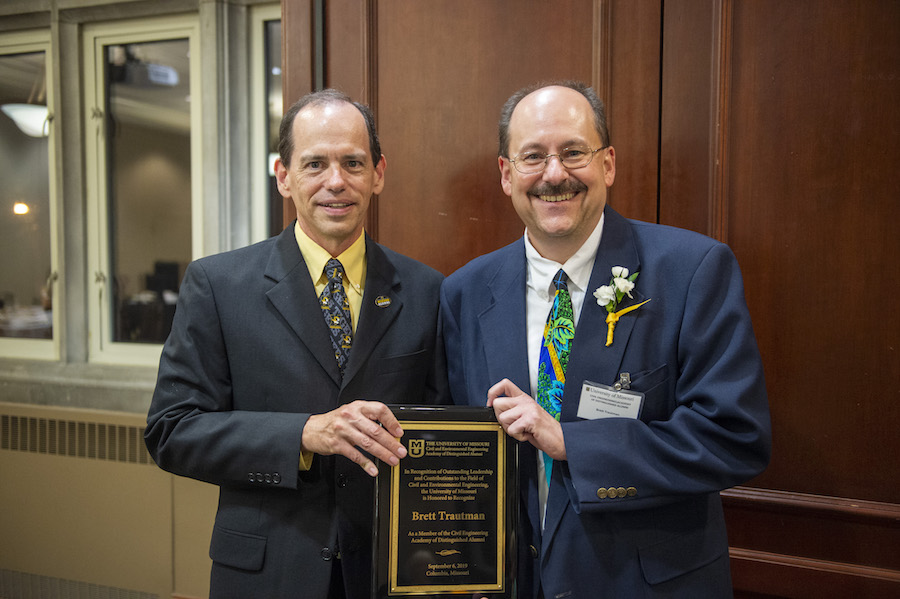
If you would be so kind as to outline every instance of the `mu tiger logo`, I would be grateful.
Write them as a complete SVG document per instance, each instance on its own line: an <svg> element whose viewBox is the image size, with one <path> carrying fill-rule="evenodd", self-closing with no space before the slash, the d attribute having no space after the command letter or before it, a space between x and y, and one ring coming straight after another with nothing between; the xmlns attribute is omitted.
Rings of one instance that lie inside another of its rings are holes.
<svg viewBox="0 0 900 599"><path fill-rule="evenodd" d="M411 439L409 442L409 455L415 458L422 457L425 452L425 439Z"/></svg>

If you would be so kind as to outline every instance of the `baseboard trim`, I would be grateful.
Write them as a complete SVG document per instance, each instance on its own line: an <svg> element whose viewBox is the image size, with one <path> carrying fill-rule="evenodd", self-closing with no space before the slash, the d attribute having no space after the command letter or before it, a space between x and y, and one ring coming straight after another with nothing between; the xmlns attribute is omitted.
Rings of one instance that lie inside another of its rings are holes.
<svg viewBox="0 0 900 599"><path fill-rule="evenodd" d="M734 589L764 596L819 599L855 597L877 597L900 596L900 571L853 564L830 562L803 557L782 555L760 551L732 548L730 552Z"/></svg>

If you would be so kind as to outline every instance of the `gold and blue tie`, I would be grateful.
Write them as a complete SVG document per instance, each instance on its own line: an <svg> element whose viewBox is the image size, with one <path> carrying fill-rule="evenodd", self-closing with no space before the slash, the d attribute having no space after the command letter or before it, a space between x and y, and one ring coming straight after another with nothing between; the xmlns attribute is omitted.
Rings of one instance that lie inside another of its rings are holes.
<svg viewBox="0 0 900 599"><path fill-rule="evenodd" d="M321 308L328 327L336 361L343 377L352 344L352 323L348 298L343 285L344 270L342 264L336 258L332 258L327 262L324 270L327 282L319 298Z"/></svg>
<svg viewBox="0 0 900 599"><path fill-rule="evenodd" d="M552 307L548 316L542 341L539 361L536 400L550 415L559 421L567 366L572 342L575 332L572 303L567 286L567 275L561 268L554 278L555 293ZM552 470L552 459L543 453L546 478L549 486Z"/></svg>

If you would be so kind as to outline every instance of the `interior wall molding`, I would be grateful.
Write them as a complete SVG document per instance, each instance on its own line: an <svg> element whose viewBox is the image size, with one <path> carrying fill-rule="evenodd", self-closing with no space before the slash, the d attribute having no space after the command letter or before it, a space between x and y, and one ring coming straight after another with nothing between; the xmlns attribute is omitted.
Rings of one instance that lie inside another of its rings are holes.
<svg viewBox="0 0 900 599"><path fill-rule="evenodd" d="M364 65L362 71L364 79L363 84L363 96L362 101L366 102L375 116L377 126L379 113L378 106L378 0L367 0L365 4L364 15L365 22L362 29L364 36L362 44ZM379 241L378 228L378 206L379 198L377 194L372 197L366 219L365 230L369 232L375 241Z"/></svg>
<svg viewBox="0 0 900 599"><path fill-rule="evenodd" d="M721 492L725 507L739 507L759 510L763 509L785 513L803 513L807 515L814 515L879 521L900 526L900 504L889 503L847 498L816 495L794 492L738 486Z"/></svg>
<svg viewBox="0 0 900 599"><path fill-rule="evenodd" d="M900 597L900 572L895 570L821 560L736 548L729 550L732 568L733 586L739 598L741 591L752 593L752 597L779 597L822 599L853 597Z"/></svg>
<svg viewBox="0 0 900 599"><path fill-rule="evenodd" d="M713 159L709 161L709 235L728 244L728 167L730 163L728 152L729 144L730 93L731 89L730 80L732 65L732 54L731 41L732 35L731 0L718 0L713 3L713 52L711 68L710 102L711 108L710 137L713 147L709 150Z"/></svg>
<svg viewBox="0 0 900 599"><path fill-rule="evenodd" d="M593 11L594 34L593 39L594 46L592 54L593 58L593 85L599 96L607 105L607 112L611 111L609 104L611 81L611 13L612 9L610 0L594 0Z"/></svg>
<svg viewBox="0 0 900 599"><path fill-rule="evenodd" d="M851 596L868 597L900 596L900 504L759 488L737 487L722 492L729 537L733 582L737 598L822 598Z"/></svg>

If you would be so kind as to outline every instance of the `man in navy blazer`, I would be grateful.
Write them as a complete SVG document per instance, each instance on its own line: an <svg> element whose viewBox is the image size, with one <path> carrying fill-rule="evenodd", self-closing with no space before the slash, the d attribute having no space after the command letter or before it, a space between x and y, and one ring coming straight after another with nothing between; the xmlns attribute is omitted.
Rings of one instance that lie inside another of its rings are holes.
<svg viewBox="0 0 900 599"><path fill-rule="evenodd" d="M731 597L728 547L719 491L751 479L766 467L770 452L770 425L762 367L735 258L726 245L693 232L625 219L605 204L615 173L615 150L609 143L603 106L593 90L578 82L521 90L507 101L500 121L500 165L502 186L527 228L522 240L476 259L446 279L441 292L441 315L453 401L463 404L492 405L506 432L520 441L521 492L519 598L659 597ZM535 401L539 356L558 269L566 273L575 321L558 420Z"/></svg>
<svg viewBox="0 0 900 599"><path fill-rule="evenodd" d="M299 219L280 235L247 248L201 259L187 267L172 330L164 347L145 437L151 455L163 469L220 486L220 497L211 543L211 598L370 599L375 458L394 465L407 454L397 439L403 432L385 403L434 403L447 401L446 373L438 327L438 298L442 276L431 268L374 243L362 230L370 196L382 190L385 165L369 109L331 89L301 98L284 116L276 171L279 191L295 203ZM353 327L351 350L342 376L319 296L327 281L322 268L331 257L341 260Z"/></svg>

